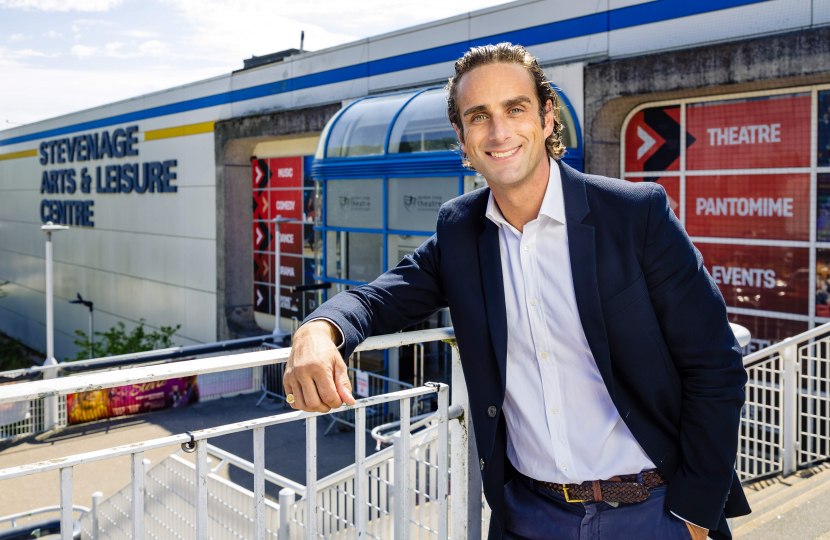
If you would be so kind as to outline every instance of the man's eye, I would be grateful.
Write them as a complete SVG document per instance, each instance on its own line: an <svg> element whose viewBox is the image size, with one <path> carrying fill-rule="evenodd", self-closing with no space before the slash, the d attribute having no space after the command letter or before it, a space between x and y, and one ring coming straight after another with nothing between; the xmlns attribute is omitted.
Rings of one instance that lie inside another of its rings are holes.
<svg viewBox="0 0 830 540"><path fill-rule="evenodd" d="M479 121L484 119L486 115L480 114L475 116L471 119L474 121Z"/></svg>
<svg viewBox="0 0 830 540"><path fill-rule="evenodd" d="M523 112L523 109L519 107L516 107L512 109L509 111L512 113L519 113Z"/></svg>

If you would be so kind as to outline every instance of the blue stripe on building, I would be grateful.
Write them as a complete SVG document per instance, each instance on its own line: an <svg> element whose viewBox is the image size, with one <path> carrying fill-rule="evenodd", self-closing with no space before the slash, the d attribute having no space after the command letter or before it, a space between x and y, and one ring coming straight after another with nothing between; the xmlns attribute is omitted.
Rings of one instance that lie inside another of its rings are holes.
<svg viewBox="0 0 830 540"><path fill-rule="evenodd" d="M451 61L460 57L469 47L504 41L530 46L597 34L604 32L701 14L736 7L771 1L770 0L656 0L646 3L504 33L414 52L303 76L161 106L11 138L0 141L3 146L136 121L300 90Z"/></svg>

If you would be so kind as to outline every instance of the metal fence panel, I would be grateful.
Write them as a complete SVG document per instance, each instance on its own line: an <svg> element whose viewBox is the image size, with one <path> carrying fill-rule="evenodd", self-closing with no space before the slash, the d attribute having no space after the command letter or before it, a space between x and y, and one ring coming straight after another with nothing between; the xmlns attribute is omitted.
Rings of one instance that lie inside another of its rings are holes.
<svg viewBox="0 0 830 540"><path fill-rule="evenodd" d="M830 336L800 347L798 367L799 378L798 415L798 466L805 466L830 457Z"/></svg>
<svg viewBox="0 0 830 540"><path fill-rule="evenodd" d="M746 402L742 410L739 432L739 443L736 467L739 477L743 481L783 471L783 436L780 428L783 411L783 358L777 352L767 360L748 368L748 382L746 386Z"/></svg>

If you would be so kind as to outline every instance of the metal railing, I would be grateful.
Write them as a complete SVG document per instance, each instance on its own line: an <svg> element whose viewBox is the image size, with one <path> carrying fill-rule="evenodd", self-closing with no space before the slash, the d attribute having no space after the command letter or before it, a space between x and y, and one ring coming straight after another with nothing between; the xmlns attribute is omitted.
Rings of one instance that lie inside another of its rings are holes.
<svg viewBox="0 0 830 540"><path fill-rule="evenodd" d="M37 434L54 429L66 427L70 421L68 413L66 394L56 397L39 398L11 403L0 403L0 441ZM119 369L121 360L130 362L143 361L142 366L181 362L180 355L188 350L184 346L167 350L174 358L160 359L160 353L156 351L59 364L51 366L37 366L23 370L17 370L1 373L7 377L44 373L44 379L53 379L57 377L70 376L80 368L92 369L96 368L101 370L93 373ZM207 374L198 374L196 381L199 391L199 401L206 401L259 391L262 386L262 366ZM216 350L222 350L219 345L208 344L197 347L209 351L192 359L213 357L217 356ZM249 348L239 353L255 351L270 350L269 346ZM234 340L231 344L238 347L245 344L246 340ZM15 382L0 386L5 391ZM115 361L111 358L121 358Z"/></svg>
<svg viewBox="0 0 830 540"><path fill-rule="evenodd" d="M71 538L72 479L74 466L130 455L132 478L128 491L119 507L129 504L129 528L131 538L141 538L147 530L145 519L147 481L154 481L144 470L144 451L180 444L195 452L193 483L194 511L192 519L185 519L192 530L188 535L205 540L211 533L209 526L210 471L207 460L208 439L242 431L252 431L254 448L253 537L261 540L274 529L266 527L266 500L264 494L264 427L299 420L306 420L306 483L304 497L292 505L278 506L280 513L278 538L317 538L322 533L337 536L351 530L358 537L376 536L385 521L395 532L395 538L409 539L411 525L440 539L450 537L448 512L449 448L449 394L447 385L431 383L426 386L360 399L354 407L345 406L326 414L293 412L61 458L0 470L1 480L59 469L62 530L62 539ZM0 404L67 395L76 392L240 369L255 368L287 360L290 349L281 349L210 358L25 383L6 387L0 397ZM453 497L452 502L452 538L478 537L481 533L481 485L477 468L467 467L471 460L477 461L468 415L464 414L452 424ZM355 411L355 463L353 476L320 488L316 476L316 418L348 410ZM402 428L393 448L397 458L390 476L390 462L366 457L366 409L388 403L398 403ZM438 409L433 428L436 433L434 447L416 448L414 465L408 463L413 446L410 431L411 401L430 394L437 395ZM454 339L453 329L437 329L370 338L360 346L360 350L383 349L427 341ZM453 402L466 411L467 401L457 349L453 347L453 383L463 389L454 391ZM416 503L410 508L412 496Z"/></svg>
<svg viewBox="0 0 830 540"><path fill-rule="evenodd" d="M746 388L746 403L742 412L736 468L742 482L779 473L786 475L794 473L798 467L805 466L830 457L830 344L830 322L744 357L744 363L749 378Z"/></svg>

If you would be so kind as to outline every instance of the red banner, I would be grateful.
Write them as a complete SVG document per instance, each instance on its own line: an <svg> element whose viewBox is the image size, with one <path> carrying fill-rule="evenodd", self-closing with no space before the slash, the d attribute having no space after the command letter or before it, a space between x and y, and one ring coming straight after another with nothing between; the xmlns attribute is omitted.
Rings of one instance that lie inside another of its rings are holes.
<svg viewBox="0 0 830 540"><path fill-rule="evenodd" d="M662 177L657 179L649 178L628 178L628 180L633 182L648 181L653 181L663 186L666 192L669 205L679 220L680 214L680 177Z"/></svg>
<svg viewBox="0 0 830 540"><path fill-rule="evenodd" d="M107 390L100 390L67 395L68 422L72 424L107 418L134 414L173 407L181 407L198 401L199 395L196 376L179 378L112 388Z"/></svg>
<svg viewBox="0 0 830 540"><path fill-rule="evenodd" d="M809 283L809 249L777 246L751 246L732 244L715 244L699 243L695 245L703 256L705 265L719 287L727 306L751 309L801 314L807 314L809 295L813 293Z"/></svg>
<svg viewBox="0 0 830 540"><path fill-rule="evenodd" d="M279 217L301 221L303 218L303 191L299 190L288 190L268 191L269 202L268 206L270 211L268 219L274 219Z"/></svg>
<svg viewBox="0 0 830 540"><path fill-rule="evenodd" d="M303 258L287 255L280 257L280 280L281 286L299 286L303 284Z"/></svg>
<svg viewBox="0 0 830 540"><path fill-rule="evenodd" d="M268 160L268 165L271 173L270 180L268 184L269 188L303 188L303 158L299 156L297 157L273 158Z"/></svg>
<svg viewBox="0 0 830 540"><path fill-rule="evenodd" d="M808 174L796 175L758 175L686 177L686 228L689 235L697 236L797 240L809 240L810 198L809 194L810 178Z"/></svg>
<svg viewBox="0 0 830 540"><path fill-rule="evenodd" d="M807 95L788 95L749 100L692 104L687 107L687 145L686 164L687 170L702 170L789 167L809 167L811 135L810 130L810 115L811 97Z"/></svg>
<svg viewBox="0 0 830 540"><path fill-rule="evenodd" d="M631 118L627 127L625 137L625 172L631 172L679 170L680 146L680 110L679 106L664 108L648 108L638 112Z"/></svg>

